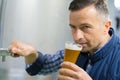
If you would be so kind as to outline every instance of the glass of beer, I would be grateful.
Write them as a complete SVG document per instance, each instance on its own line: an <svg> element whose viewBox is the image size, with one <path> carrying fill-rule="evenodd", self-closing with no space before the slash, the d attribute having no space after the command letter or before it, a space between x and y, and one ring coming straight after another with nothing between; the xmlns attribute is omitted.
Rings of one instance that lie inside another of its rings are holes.
<svg viewBox="0 0 120 80"><path fill-rule="evenodd" d="M76 61L79 55L81 50L82 50L82 46L76 43L72 42L69 42L69 41L65 43L65 48L64 61L70 61L68 62L76 63Z"/></svg>

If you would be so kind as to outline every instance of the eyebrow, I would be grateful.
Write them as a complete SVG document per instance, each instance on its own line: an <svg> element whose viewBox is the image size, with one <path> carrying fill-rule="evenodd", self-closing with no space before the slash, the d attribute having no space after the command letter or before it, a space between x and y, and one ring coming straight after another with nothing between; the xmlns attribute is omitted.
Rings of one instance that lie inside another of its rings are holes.
<svg viewBox="0 0 120 80"><path fill-rule="evenodd" d="M80 26L88 25L91 26L91 25L87 23L84 23L79 25ZM69 24L69 26L74 27L75 27L75 25Z"/></svg>

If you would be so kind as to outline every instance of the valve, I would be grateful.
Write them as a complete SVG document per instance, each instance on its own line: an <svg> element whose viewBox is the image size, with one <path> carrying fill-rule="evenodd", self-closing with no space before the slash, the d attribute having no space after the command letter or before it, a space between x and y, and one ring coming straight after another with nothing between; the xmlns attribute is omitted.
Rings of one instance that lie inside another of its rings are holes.
<svg viewBox="0 0 120 80"><path fill-rule="evenodd" d="M2 62L5 62L7 56L11 56L11 54L7 48L0 48L0 55L2 58Z"/></svg>

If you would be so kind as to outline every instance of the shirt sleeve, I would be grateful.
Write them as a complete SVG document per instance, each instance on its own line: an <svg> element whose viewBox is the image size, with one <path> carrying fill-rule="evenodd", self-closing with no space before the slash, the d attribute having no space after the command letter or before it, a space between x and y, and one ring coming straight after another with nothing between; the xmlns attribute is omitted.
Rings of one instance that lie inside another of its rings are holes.
<svg viewBox="0 0 120 80"><path fill-rule="evenodd" d="M39 74L40 75L45 75L50 73L55 72L60 68L60 64L62 63L64 54L64 50L61 50L56 53L52 55L50 54L46 54L44 55L40 52L38 52L39 56L34 63L30 65L26 64L26 70L28 73L29 74L32 76L35 75Z"/></svg>

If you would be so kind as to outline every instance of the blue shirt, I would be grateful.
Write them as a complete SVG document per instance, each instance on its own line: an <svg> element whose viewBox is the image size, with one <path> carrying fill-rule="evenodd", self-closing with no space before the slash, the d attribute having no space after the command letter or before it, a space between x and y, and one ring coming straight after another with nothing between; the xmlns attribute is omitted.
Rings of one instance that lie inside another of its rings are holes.
<svg viewBox="0 0 120 80"><path fill-rule="evenodd" d="M81 53L78 58L76 64L77 65L85 70L89 69L87 67L90 60L90 64L92 67L90 69L88 74L92 77L93 80L120 80L120 38L115 34L113 29L111 28L109 32L110 35L112 35L111 39L109 40L107 44L106 44L94 54L91 56L88 55L88 53ZM43 74L49 74L49 73L57 71L60 67L61 62L62 64L64 54L64 50L62 50L58 51L56 54L52 55L48 55L50 54L43 55L43 54L39 52L39 58L32 64L28 67L27 66L26 70L30 75Z"/></svg>

